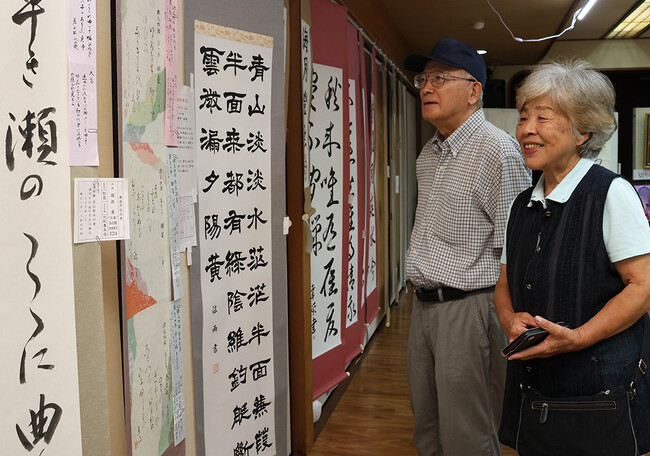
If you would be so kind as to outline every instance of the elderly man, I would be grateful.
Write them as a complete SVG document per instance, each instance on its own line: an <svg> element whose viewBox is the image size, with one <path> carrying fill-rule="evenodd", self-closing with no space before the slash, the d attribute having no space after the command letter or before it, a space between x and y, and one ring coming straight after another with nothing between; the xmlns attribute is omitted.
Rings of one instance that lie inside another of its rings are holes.
<svg viewBox="0 0 650 456"><path fill-rule="evenodd" d="M412 409L414 414L414 437L420 455L483 456L501 454L497 434L499 427L506 363L500 352L506 341L493 306L494 286L498 277L508 209L515 196L531 185L530 171L526 168L518 145L513 138L487 121L482 110L482 93L486 80L486 67L482 57L470 46L448 37L439 41L429 54L412 54L404 62L405 68L418 73L413 82L420 91L422 116L438 130L423 148L417 162L418 198L415 221L406 260L406 276L416 289L408 342L408 374Z"/></svg>

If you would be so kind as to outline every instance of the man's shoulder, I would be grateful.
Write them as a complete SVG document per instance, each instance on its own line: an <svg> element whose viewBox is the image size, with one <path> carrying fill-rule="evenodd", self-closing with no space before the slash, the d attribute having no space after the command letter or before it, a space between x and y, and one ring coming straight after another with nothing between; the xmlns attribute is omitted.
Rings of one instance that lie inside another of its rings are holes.
<svg viewBox="0 0 650 456"><path fill-rule="evenodd" d="M514 158L523 160L520 147L516 140L503 130L486 120L475 132L474 141L478 144L484 158L490 160L495 160L502 161L510 158Z"/></svg>
<svg viewBox="0 0 650 456"><path fill-rule="evenodd" d="M519 145L515 139L505 131L486 120L482 125L483 135L486 142L490 142L503 149L510 151L520 151Z"/></svg>

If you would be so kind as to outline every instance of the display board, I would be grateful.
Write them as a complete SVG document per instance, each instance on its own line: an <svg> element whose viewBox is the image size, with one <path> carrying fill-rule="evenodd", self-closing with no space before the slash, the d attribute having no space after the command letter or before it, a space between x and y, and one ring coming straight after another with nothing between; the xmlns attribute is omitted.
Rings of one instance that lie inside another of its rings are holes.
<svg viewBox="0 0 650 456"><path fill-rule="evenodd" d="M170 250L170 231L168 191L168 165L165 141L165 110L169 106L166 98L165 57L165 13L171 4L162 0L125 0L118 3L118 52L121 174L129 182L130 238L124 242L123 270L124 292L123 332L127 435L128 452L135 455L161 455L184 454L183 434L175 428L175 404L172 369L181 349L174 341L175 336L171 331L179 326L170 315L176 307L172 305L172 258Z"/></svg>
<svg viewBox="0 0 650 456"><path fill-rule="evenodd" d="M414 221L415 203L417 195L416 184L415 164L418 151L415 138L416 134L416 123L415 119L416 101L415 97L409 93L405 85L402 85L402 89L403 115L401 119L403 135L403 149L400 157L402 162L400 182L403 195L404 204L401 216L402 220L401 259L402 257L401 270L401 278L406 278L404 261Z"/></svg>
<svg viewBox="0 0 650 456"><path fill-rule="evenodd" d="M393 71L387 71L389 97L387 101L389 110L387 118L389 138L388 151L389 174L388 187L389 202L388 200L389 218L389 268L388 305L398 301L402 280L400 273L403 256L400 251L401 231L401 224L402 202L400 188L401 163L400 158L402 151L401 110L401 94L399 90L400 84L393 68Z"/></svg>
<svg viewBox="0 0 650 456"><path fill-rule="evenodd" d="M198 454L219 455L239 451L263 454L288 455L287 307L286 302L286 242L282 231L285 212L284 61L283 1L210 1L188 0L185 4L183 48L185 56L186 81L194 81L197 127L195 141L199 165L197 219L200 240L198 248L192 250L191 282ZM240 273L227 273L226 262L233 265L246 256ZM207 25L197 33L196 19ZM262 41L240 40L254 35ZM241 234L232 231L240 222ZM240 118L232 110L242 109ZM217 35L205 31L219 29Z"/></svg>

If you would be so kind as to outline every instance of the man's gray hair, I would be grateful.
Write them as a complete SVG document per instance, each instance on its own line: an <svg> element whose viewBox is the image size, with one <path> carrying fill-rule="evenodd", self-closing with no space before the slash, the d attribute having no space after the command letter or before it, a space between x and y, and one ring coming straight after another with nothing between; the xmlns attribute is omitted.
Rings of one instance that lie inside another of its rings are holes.
<svg viewBox="0 0 650 456"><path fill-rule="evenodd" d="M555 106L568 117L574 137L578 140L584 132L589 134L589 138L576 149L581 157L595 158L616 129L617 125L614 113L615 97L615 90L610 80L585 60L577 59L562 61L545 61L533 67L531 73L524 81L517 91L516 102L517 108L520 112L527 101L540 96L547 96Z"/></svg>

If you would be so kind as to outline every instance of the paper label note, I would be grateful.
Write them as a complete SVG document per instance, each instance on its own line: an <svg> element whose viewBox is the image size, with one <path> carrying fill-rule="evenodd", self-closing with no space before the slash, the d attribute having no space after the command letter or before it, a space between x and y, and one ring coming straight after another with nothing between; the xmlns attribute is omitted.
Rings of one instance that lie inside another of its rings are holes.
<svg viewBox="0 0 650 456"><path fill-rule="evenodd" d="M75 197L74 208L75 213L74 222L74 243L78 243L98 241L129 239L128 183L126 179L120 178L76 178L74 182L74 193Z"/></svg>

